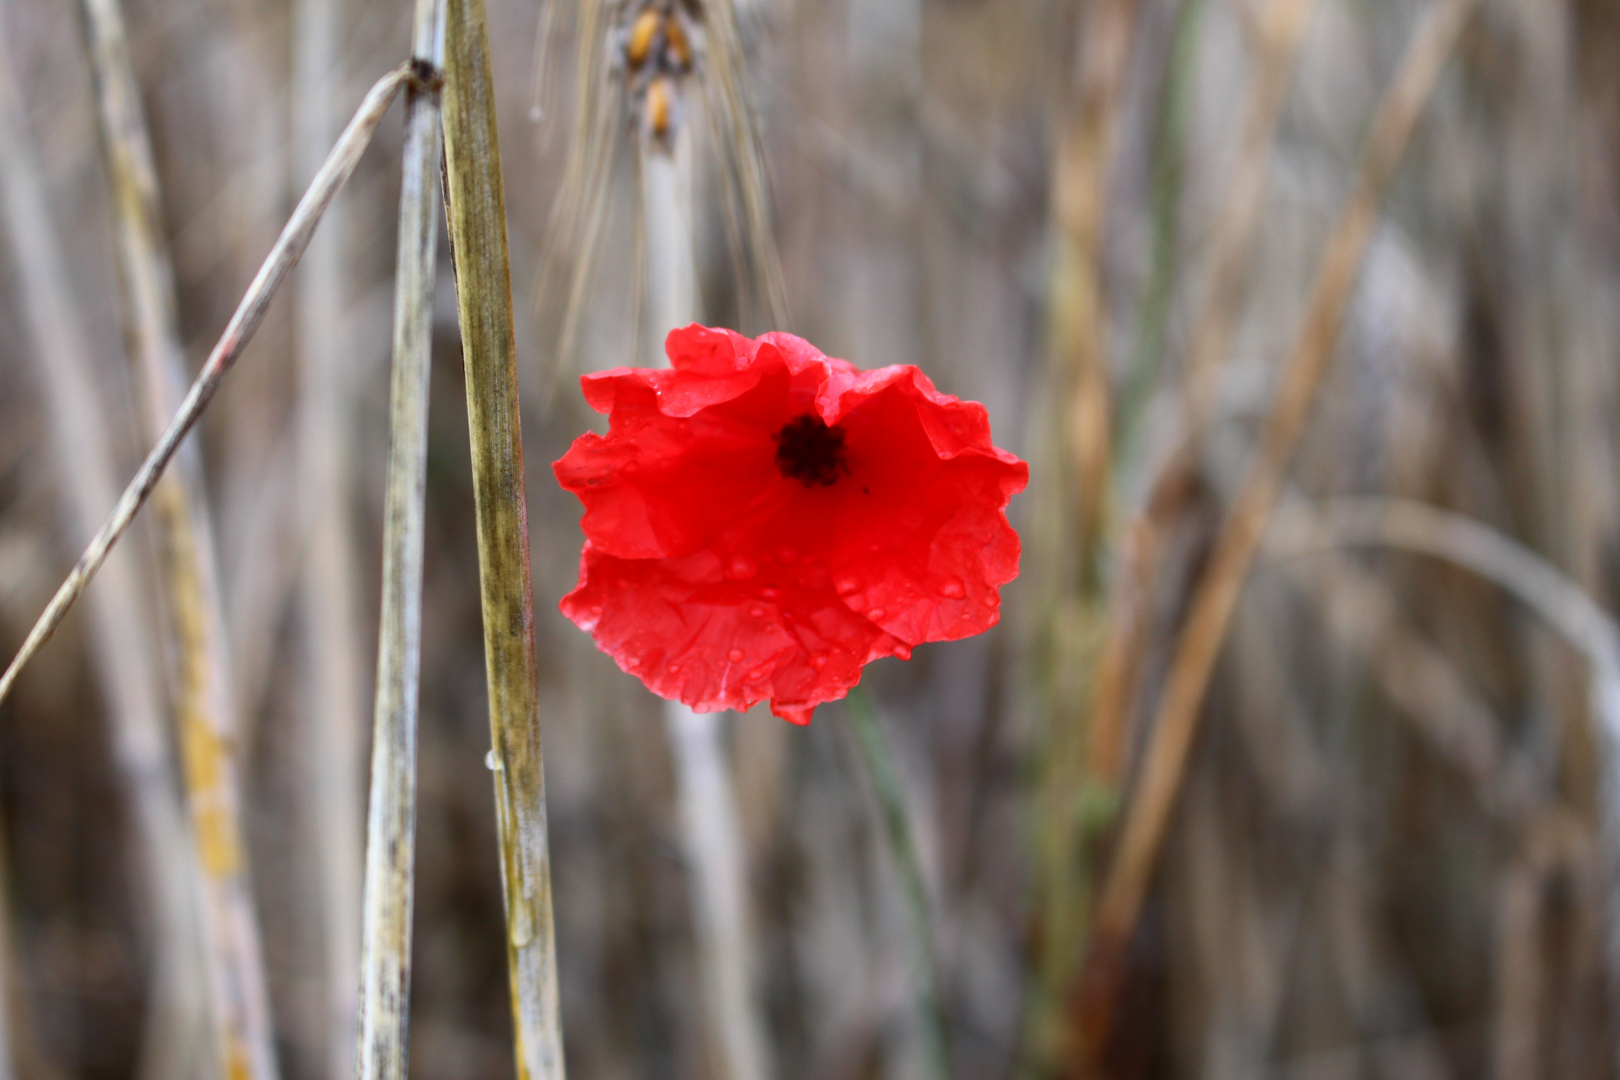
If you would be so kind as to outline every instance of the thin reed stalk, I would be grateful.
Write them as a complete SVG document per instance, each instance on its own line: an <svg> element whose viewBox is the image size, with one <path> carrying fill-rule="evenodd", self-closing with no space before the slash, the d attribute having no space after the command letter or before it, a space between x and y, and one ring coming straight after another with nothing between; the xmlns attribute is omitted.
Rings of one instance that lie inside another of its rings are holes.
<svg viewBox="0 0 1620 1080"><path fill-rule="evenodd" d="M1092 946L1091 990L1086 1007L1095 1022L1106 1028L1113 1005L1111 972L1135 931L1141 905L1177 799L1205 693L1230 618L1320 384L1330 364L1345 310L1386 190L1414 126L1473 7L1475 0L1438 0L1415 31L1401 65L1374 116L1352 190L1322 256L1303 326L1291 351L1251 463L1218 538L1207 572L1197 589L1173 659L1133 797L1127 807L1115 857L1099 903Z"/></svg>
<svg viewBox="0 0 1620 1080"><path fill-rule="evenodd" d="M308 1036L324 1045L327 1080L347 1080L354 1075L364 852L362 838L363 665L355 583L359 578L349 512L351 489L352 351L346 335L349 215L340 202L328 210L324 226L312 239L294 279L298 374L297 431L297 484L303 513L303 559L297 589L304 639L301 743L308 801L303 829L317 866L325 1005ZM342 119L334 108L345 84L338 49L345 0L299 0L293 5L292 117L295 184L315 175ZM427 172L430 186L438 165Z"/></svg>
<svg viewBox="0 0 1620 1080"><path fill-rule="evenodd" d="M1056 100L1056 140L1051 167L1051 225L1053 249L1045 311L1048 357L1056 411L1057 456L1063 463L1049 492L1055 508L1037 545L1055 578L1073 584L1050 592L1049 624L1057 670L1041 755L1034 913L1041 945L1034 986L1024 1005L1023 1040L1037 1070L1067 1057L1068 1019L1060 1001L1082 939L1087 883L1078 857L1075 783L1085 744L1077 708L1092 670L1097 628L1102 621L1101 546L1112 486L1111 395L1107 360L1108 318L1103 271L1108 182L1113 173L1121 97L1137 23L1138 0L1107 0L1082 7L1088 19L1077 72L1064 58L1061 77L1072 82Z"/></svg>
<svg viewBox="0 0 1620 1080"><path fill-rule="evenodd" d="M444 119L446 195L463 351L477 526L495 794L504 894L518 1080L560 1080L565 1074L556 969L556 955L537 680L537 665L506 214L486 20L482 0L450 0L447 22Z"/></svg>
<svg viewBox="0 0 1620 1080"><path fill-rule="evenodd" d="M200 879L202 926L219 1069L224 1075L269 1080L278 1073L259 926L253 903L241 823L242 796L236 761L238 728L212 530L197 447L189 443L177 449L175 470L158 481L155 493L164 579L176 667L174 704ZM129 347L141 398L141 430L148 440L156 439L177 404L186 379L171 269L160 220L157 177L117 0L85 0L83 5L104 150L111 188Z"/></svg>
<svg viewBox="0 0 1620 1080"><path fill-rule="evenodd" d="M889 744L879 718L865 690L856 685L846 697L847 709L860 757L878 802L885 837L905 898L907 929L917 987L918 1017L928 1063L934 1077L947 1078L952 1075L948 1024L943 1004L933 917L908 805Z"/></svg>
<svg viewBox="0 0 1620 1080"><path fill-rule="evenodd" d="M90 639L96 678L111 726L113 758L130 807L153 953L153 999L144 1038L142 1076L169 1076L188 1066L187 1056L208 1037L208 992L196 926L196 876L164 724L158 662L150 647L148 608L128 558L113 559L90 605ZM19 275L30 357L43 394L51 442L59 464L63 516L74 534L88 533L115 495L115 461L89 348L84 339L62 253L50 223L50 209L20 107L6 50L0 45L0 146L0 188L7 235Z"/></svg>
<svg viewBox="0 0 1620 1080"><path fill-rule="evenodd" d="M412 77L408 66L389 72L372 87L298 205L249 286L227 326L167 427L66 579L58 589L0 679L0 702L8 695L20 671L49 638L153 492L158 480L255 332L275 292L302 253L327 206L348 179L397 90Z"/></svg>
<svg viewBox="0 0 1620 1080"><path fill-rule="evenodd" d="M428 409L432 319L438 222L432 194L441 159L440 73L444 57L445 11L443 0L416 0L411 68L418 77L408 86L397 258L389 455L384 523L384 557L361 933L360 1025L357 1076L362 1080L403 1080L407 1073L412 915L414 890L417 746Z"/></svg>
<svg viewBox="0 0 1620 1080"><path fill-rule="evenodd" d="M673 700L665 705L666 731L672 753L688 865L694 880L696 934L705 988L705 1013L720 1075L731 1080L761 1080L768 1075L766 1041L753 1002L753 956L750 909L734 781L723 738L723 714L699 714ZM690 129L682 127L667 146L640 140L648 316L654 366L667 364L663 348L665 333L694 321L698 310L692 205L692 150Z"/></svg>

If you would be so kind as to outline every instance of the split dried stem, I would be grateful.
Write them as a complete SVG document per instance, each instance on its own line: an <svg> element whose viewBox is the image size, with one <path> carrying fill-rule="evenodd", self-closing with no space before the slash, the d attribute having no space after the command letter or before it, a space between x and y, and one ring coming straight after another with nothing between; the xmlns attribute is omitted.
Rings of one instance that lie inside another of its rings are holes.
<svg viewBox="0 0 1620 1080"><path fill-rule="evenodd" d="M257 328L274 294L302 253L327 206L348 179L397 90L413 76L408 66L389 72L372 87L295 210L244 295L217 344L190 387L177 412L62 585L58 589L0 679L0 702L8 695L20 671L50 637L149 497L180 445L207 406Z"/></svg>
<svg viewBox="0 0 1620 1080"><path fill-rule="evenodd" d="M447 19L444 118L445 187L466 378L492 742L491 752L507 922L507 944L518 1080L560 1080L565 1074L559 1004L537 678L537 665L508 242L488 35L483 0L451 0Z"/></svg>
<svg viewBox="0 0 1620 1080"><path fill-rule="evenodd" d="M441 159L440 71L444 57L445 9L443 0L416 0L411 68L420 75L407 89L397 260L388 472L384 520L384 559L362 912L357 1076L362 1080L403 1080L407 1073L417 778L416 771L421 635L428 406L438 222L433 196Z"/></svg>

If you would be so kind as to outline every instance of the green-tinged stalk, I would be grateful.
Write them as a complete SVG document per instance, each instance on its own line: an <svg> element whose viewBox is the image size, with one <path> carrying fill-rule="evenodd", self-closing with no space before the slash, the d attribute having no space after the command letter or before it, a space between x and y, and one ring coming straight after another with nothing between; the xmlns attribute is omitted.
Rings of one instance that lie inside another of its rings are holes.
<svg viewBox="0 0 1620 1080"><path fill-rule="evenodd" d="M1040 1074L1068 1058L1073 1039L1063 989L1080 953L1091 889L1091 868L1083 857L1087 804L1095 802L1081 784L1086 733L1091 722L1085 703L1096 680L1099 628L1107 615L1103 580L1112 550L1111 524L1116 420L1121 419L1111 378L1109 313L1104 269L1110 183L1119 153L1120 109L1139 23L1139 0L1102 0L1075 7L1084 16L1081 53L1072 59L1061 33L1060 91L1055 101L1050 214L1051 252L1044 312L1050 401L1044 404L1051 433L1045 511L1037 510L1029 549L1055 587L1047 590L1039 622L1045 642L1046 719L1039 754L1032 903L1037 950L1031 987L1023 1005L1023 1067Z"/></svg>
<svg viewBox="0 0 1620 1080"><path fill-rule="evenodd" d="M444 0L416 0L411 67L418 77L408 86L397 258L389 456L384 524L384 558L361 935L360 1026L357 1075L361 1080L405 1080L407 1065L416 796L416 773L429 382L437 226L432 188L440 166L440 74L444 51Z"/></svg>
<svg viewBox="0 0 1620 1080"><path fill-rule="evenodd" d="M151 495L184 438L191 430L258 327L276 291L301 254L327 206L349 178L395 93L412 76L408 66L389 72L372 87L286 224L175 414L62 585L58 589L0 679L0 702L9 694L19 673L49 638Z"/></svg>
<svg viewBox="0 0 1620 1080"><path fill-rule="evenodd" d="M1164 77L1151 170L1151 263L1139 310L1134 359L1120 389L1116 406L1119 416L1114 435L1116 460L1128 469L1138 466L1143 409L1160 373L1179 264L1180 216L1186 151L1187 115L1206 0L1180 0L1176 12Z"/></svg>
<svg viewBox="0 0 1620 1080"><path fill-rule="evenodd" d="M518 1080L560 1080L565 1074L559 1006L537 679L537 666L506 217L487 28L482 0L451 0L447 20L444 116L446 196L466 381L478 540L495 793L504 893Z"/></svg>
<svg viewBox="0 0 1620 1080"><path fill-rule="evenodd" d="M173 697L199 875L201 923L219 1073L265 1080L278 1075L269 1000L241 820L242 797L236 759L238 722L230 677L211 523L196 446L178 448L176 469L158 482L154 493L176 678ZM180 399L186 368L178 335L172 271L160 221L157 176L117 0L84 0L83 6L102 137L111 190L128 341L141 400L141 430L148 440L156 439Z"/></svg>
<svg viewBox="0 0 1620 1080"><path fill-rule="evenodd" d="M90 606L90 641L97 683L110 722L113 757L129 804L152 950L153 998L146 1027L141 1076L171 1076L194 1064L186 1059L207 1039L208 1001L196 926L196 874L164 726L158 659L151 650L148 611L129 558L112 559ZM0 188L6 231L18 275L30 359L43 394L47 426L60 471L61 508L70 533L87 534L116 495L115 462L93 364L50 215L43 182L32 151L4 48L0 48L0 167Z"/></svg>
<svg viewBox="0 0 1620 1080"><path fill-rule="evenodd" d="M302 833L317 867L325 1009L311 1014L312 1029L303 1036L312 1051L323 1052L326 1080L349 1080L354 1075L363 862L362 829L363 666L354 535L350 524L353 352L344 329L350 300L346 288L350 269L348 215L342 202L329 209L324 226L312 239L294 279L298 378L297 427L297 478L303 538L298 587L304 642L300 737L306 792ZM302 184L317 171L342 119L335 108L346 82L338 50L345 0L299 0L293 5L292 110L294 183Z"/></svg>
<svg viewBox="0 0 1620 1080"><path fill-rule="evenodd" d="M876 712L865 691L859 685L851 690L845 702L860 757L877 800L885 838L904 894L908 939L912 950L919 1025L934 1076L942 1079L951 1075L948 1025L943 1005L932 914L909 809L887 737Z"/></svg>

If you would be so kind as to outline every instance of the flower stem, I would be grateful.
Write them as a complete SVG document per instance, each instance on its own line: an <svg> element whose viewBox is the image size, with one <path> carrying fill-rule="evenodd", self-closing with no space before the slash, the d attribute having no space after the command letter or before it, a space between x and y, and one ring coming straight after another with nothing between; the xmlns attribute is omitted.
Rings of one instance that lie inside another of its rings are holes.
<svg viewBox="0 0 1620 1080"><path fill-rule="evenodd" d="M857 685L847 696L847 711L862 761L877 798L887 842L905 894L905 905L917 985L917 1005L932 1075L945 1079L951 1075L947 1021L940 993L940 983L931 912L912 825L891 750L875 709L864 690Z"/></svg>

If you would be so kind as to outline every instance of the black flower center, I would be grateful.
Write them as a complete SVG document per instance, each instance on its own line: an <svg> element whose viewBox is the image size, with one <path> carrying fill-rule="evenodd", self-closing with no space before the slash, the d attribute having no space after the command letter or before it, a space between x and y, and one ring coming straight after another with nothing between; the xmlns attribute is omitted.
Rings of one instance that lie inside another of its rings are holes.
<svg viewBox="0 0 1620 1080"><path fill-rule="evenodd" d="M848 475L849 469L845 459L845 434L838 426L828 427L818 416L804 415L788 422L774 437L777 444L776 464L785 477L798 480L806 486L832 486L842 475Z"/></svg>

